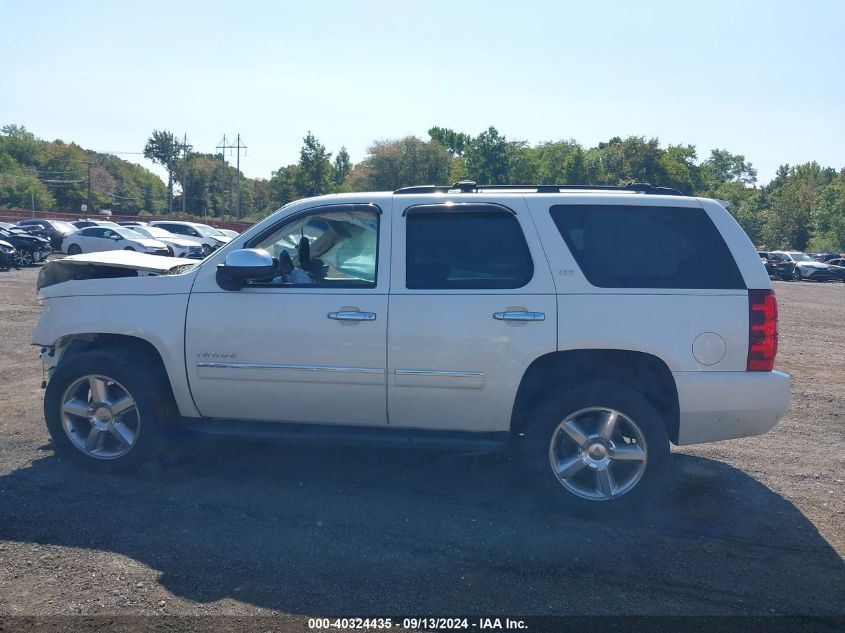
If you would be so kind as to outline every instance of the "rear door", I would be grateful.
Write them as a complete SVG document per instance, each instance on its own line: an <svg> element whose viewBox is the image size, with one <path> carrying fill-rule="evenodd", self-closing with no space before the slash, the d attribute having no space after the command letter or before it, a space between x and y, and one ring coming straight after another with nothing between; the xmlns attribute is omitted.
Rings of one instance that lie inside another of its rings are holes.
<svg viewBox="0 0 845 633"><path fill-rule="evenodd" d="M556 337L556 304L553 281L535 229L521 196L510 196L503 201L468 193L453 203L431 204L431 196L394 195L393 251L388 339L388 413L391 426L464 431L509 431L515 394L525 370L536 357L554 350Z"/></svg>

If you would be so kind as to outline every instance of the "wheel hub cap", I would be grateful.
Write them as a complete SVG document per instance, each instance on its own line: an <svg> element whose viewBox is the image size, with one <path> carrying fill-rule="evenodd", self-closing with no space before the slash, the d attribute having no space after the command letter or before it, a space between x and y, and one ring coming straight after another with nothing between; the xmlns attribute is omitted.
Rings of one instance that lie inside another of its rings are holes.
<svg viewBox="0 0 845 633"><path fill-rule="evenodd" d="M585 464L594 469L606 468L611 460L611 456L610 449L600 439L593 439L592 443L588 444L586 448L580 449L585 459Z"/></svg>

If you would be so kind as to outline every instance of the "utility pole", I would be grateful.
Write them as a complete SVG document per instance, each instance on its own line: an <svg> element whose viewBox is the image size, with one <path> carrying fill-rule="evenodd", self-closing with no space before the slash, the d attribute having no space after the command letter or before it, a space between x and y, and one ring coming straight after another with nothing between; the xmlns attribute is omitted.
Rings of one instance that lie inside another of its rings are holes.
<svg viewBox="0 0 845 633"><path fill-rule="evenodd" d="M217 148L222 150L223 156L223 164L224 176L225 174L225 149L237 149L237 154L236 165L238 182L237 183L237 196L236 217L239 221L241 212L241 174L239 164L240 166L240 153L241 149L246 150L248 146L241 144L240 134L238 134L236 143L235 145L227 144L225 134ZM221 197L223 193L221 184Z"/></svg>
<svg viewBox="0 0 845 633"><path fill-rule="evenodd" d="M91 169L92 161L86 161L87 167L87 209L88 213L92 213L92 200L91 177Z"/></svg>
<svg viewBox="0 0 845 633"><path fill-rule="evenodd" d="M34 191L31 191L31 201L32 217L34 220L35 216L35 210L34 195Z"/></svg>
<svg viewBox="0 0 845 633"><path fill-rule="evenodd" d="M241 146L240 139L240 135L238 132L237 139L237 164L236 168L238 181L237 198L237 207L236 220L240 220L241 210L241 176L239 164L240 164L240 152Z"/></svg>
<svg viewBox="0 0 845 633"><path fill-rule="evenodd" d="M187 163L186 159L188 150L186 134L183 134L183 141L182 150L184 154L183 156L182 175L182 215L185 216L186 214L186 175Z"/></svg>

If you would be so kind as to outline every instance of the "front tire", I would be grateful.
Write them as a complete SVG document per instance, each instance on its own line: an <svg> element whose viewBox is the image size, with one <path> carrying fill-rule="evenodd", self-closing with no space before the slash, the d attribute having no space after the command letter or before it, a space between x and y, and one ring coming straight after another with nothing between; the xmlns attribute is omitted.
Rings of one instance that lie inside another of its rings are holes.
<svg viewBox="0 0 845 633"><path fill-rule="evenodd" d="M75 244L73 244L68 247L68 255L77 255L82 253L81 247Z"/></svg>
<svg viewBox="0 0 845 633"><path fill-rule="evenodd" d="M529 466L543 494L565 509L581 513L602 515L642 508L662 485L669 459L669 442L662 416L642 394L622 384L596 382L573 388L546 401L535 414L534 422L526 430L525 450Z"/></svg>
<svg viewBox="0 0 845 633"><path fill-rule="evenodd" d="M178 416L171 397L169 385L160 368L143 353L128 354L111 348L81 352L57 367L47 386L44 405L46 424L58 453L89 469L100 472L133 472L144 462L154 459L166 449L166 430L172 429Z"/></svg>
<svg viewBox="0 0 845 633"><path fill-rule="evenodd" d="M795 281L801 281L802 277L800 272L798 268L797 267L793 269L792 276L792 280Z"/></svg>

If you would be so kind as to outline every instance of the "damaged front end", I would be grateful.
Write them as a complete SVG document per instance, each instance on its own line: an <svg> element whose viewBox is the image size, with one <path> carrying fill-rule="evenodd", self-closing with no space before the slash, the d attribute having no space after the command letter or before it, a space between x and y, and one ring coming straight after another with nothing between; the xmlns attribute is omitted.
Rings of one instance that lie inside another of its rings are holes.
<svg viewBox="0 0 845 633"><path fill-rule="evenodd" d="M173 275L186 272L197 266L196 262L186 263L184 259L145 254L129 251L108 251L95 253L76 255L50 261L39 270L37 285L38 291L67 281L152 276Z"/></svg>

